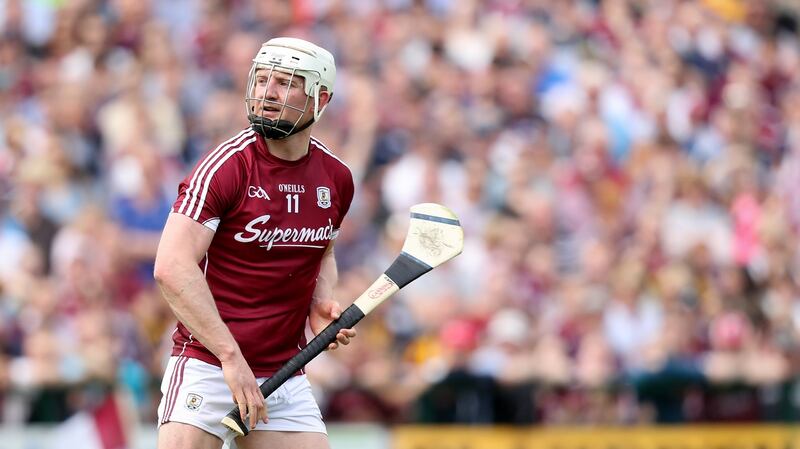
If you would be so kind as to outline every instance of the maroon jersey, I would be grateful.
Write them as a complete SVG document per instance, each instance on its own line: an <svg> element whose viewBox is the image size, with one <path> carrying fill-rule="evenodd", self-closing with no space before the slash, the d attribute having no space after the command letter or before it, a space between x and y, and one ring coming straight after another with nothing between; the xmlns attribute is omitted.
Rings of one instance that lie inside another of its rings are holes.
<svg viewBox="0 0 800 449"><path fill-rule="evenodd" d="M172 212L185 215L216 231L205 258L200 263L222 319L227 324L256 376L270 376L305 345L304 329L323 254L330 241L334 239L352 200L354 189L352 176L347 166L316 139L311 138L307 155L296 161L281 160L268 152L266 140L248 128L204 156L181 184ZM194 357L219 366L219 361L179 322L173 337L174 345L172 354Z"/></svg>

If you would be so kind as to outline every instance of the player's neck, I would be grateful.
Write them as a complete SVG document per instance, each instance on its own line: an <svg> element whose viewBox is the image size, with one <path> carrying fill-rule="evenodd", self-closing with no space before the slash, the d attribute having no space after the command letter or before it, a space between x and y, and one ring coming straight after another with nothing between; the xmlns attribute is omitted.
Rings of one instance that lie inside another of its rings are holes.
<svg viewBox="0 0 800 449"><path fill-rule="evenodd" d="M269 153L278 158L289 161L295 161L300 159L308 153L308 148L311 129L307 128L302 131L283 139L277 140L267 140L267 146Z"/></svg>

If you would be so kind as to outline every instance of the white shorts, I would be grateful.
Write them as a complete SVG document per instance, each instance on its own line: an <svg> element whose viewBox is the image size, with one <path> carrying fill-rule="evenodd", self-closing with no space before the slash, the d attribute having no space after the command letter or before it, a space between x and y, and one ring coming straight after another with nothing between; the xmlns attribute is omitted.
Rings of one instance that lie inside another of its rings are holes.
<svg viewBox="0 0 800 449"><path fill-rule="evenodd" d="M214 435L227 442L234 437L235 433L219 422L234 406L231 392L224 380L221 368L193 358L173 356L169 359L161 385L162 398L158 408L159 425L168 422L180 422L194 426ZM267 398L268 416L268 424L258 421L255 430L328 433L306 375L292 377ZM259 384L267 378L258 378Z"/></svg>

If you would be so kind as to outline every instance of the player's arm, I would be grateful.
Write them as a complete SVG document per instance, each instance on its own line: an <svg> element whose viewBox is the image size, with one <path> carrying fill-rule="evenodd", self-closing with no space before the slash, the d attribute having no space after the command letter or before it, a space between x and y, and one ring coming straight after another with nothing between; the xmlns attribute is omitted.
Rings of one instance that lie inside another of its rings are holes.
<svg viewBox="0 0 800 449"><path fill-rule="evenodd" d="M332 240L327 247L323 256L315 290L313 296L316 301L317 298L324 299L332 299L334 288L338 281L338 270L334 254L334 243Z"/></svg>
<svg viewBox="0 0 800 449"><path fill-rule="evenodd" d="M249 410L251 418L251 428L255 423L255 419L260 418L266 422L266 409L255 378L230 331L221 318L203 273L198 264L205 255L214 236L214 232L201 224L182 214L173 213L168 216L156 254L154 276L163 296L176 316L198 341L216 356L221 362L225 379L242 414L242 419Z"/></svg>
<svg viewBox="0 0 800 449"><path fill-rule="evenodd" d="M309 321L311 328L315 335L322 331L331 321L337 318L341 315L342 309L341 305L334 299L334 288L338 281L338 271L334 253L334 242L331 241L325 251L323 256L310 310ZM337 335L337 342L329 344L329 349L336 349L339 343L346 345L349 344L350 339L356 336L356 329L342 329Z"/></svg>
<svg viewBox="0 0 800 449"><path fill-rule="evenodd" d="M214 236L213 231L184 215L173 213L169 216L161 237L156 255L154 275L164 297L178 319L187 327L194 337L206 346L221 361L233 358L239 350L238 346L229 330L220 317L205 278L198 264L205 254Z"/></svg>

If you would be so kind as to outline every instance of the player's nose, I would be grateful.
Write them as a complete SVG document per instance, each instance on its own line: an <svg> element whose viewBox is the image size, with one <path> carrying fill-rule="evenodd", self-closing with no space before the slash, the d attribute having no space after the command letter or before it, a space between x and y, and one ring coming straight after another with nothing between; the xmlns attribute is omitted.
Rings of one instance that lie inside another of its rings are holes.
<svg viewBox="0 0 800 449"><path fill-rule="evenodd" d="M278 81L272 78L266 87L265 97L269 100L276 100L280 98L281 88Z"/></svg>

